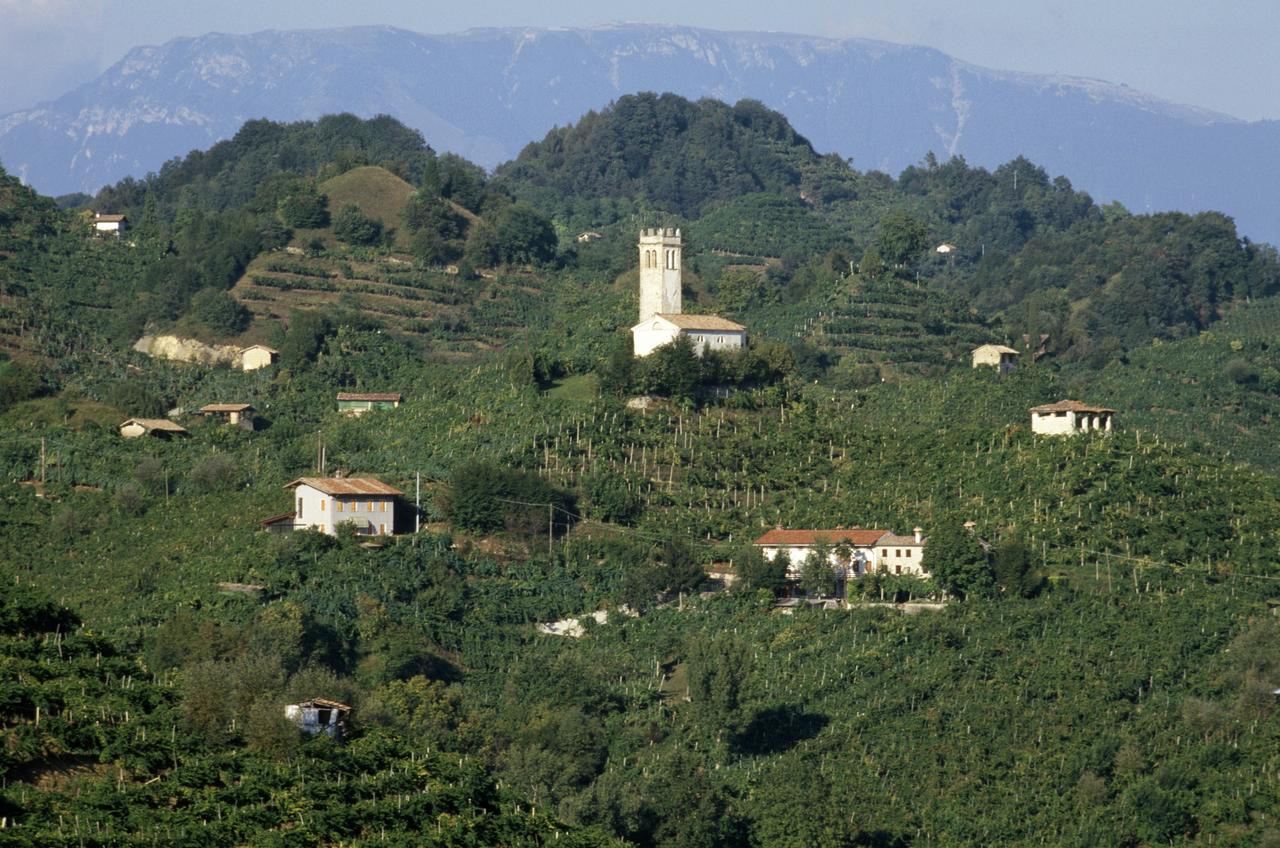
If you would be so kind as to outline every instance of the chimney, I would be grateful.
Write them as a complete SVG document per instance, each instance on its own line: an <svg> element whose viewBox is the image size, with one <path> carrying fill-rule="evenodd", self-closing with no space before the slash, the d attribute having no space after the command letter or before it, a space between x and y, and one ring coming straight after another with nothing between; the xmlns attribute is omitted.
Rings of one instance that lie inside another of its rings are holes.
<svg viewBox="0 0 1280 848"><path fill-rule="evenodd" d="M923 532L921 527L917 526L913 528L914 541L918 544L922 542L923 538Z"/></svg>

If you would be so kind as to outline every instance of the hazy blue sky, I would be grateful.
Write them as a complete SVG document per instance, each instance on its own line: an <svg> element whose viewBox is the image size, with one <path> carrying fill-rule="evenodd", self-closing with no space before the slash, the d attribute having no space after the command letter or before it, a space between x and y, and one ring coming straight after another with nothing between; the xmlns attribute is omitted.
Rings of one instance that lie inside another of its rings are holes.
<svg viewBox="0 0 1280 848"><path fill-rule="evenodd" d="M962 59L993 68L1094 77L1125 84L1170 99L1249 119L1280 117L1280 0L978 0L770 0L642 0L628 4L609 0L542 0L536 4L485 0L416 3L409 0L311 0L307 3L266 0L115 0L0 0L0 113L51 98L91 78L134 46L213 31L246 32L276 28L310 28L362 24L389 24L421 32L442 33L482 26L586 26L615 20L676 23L719 29L784 31L841 37L852 36L931 46Z"/></svg>

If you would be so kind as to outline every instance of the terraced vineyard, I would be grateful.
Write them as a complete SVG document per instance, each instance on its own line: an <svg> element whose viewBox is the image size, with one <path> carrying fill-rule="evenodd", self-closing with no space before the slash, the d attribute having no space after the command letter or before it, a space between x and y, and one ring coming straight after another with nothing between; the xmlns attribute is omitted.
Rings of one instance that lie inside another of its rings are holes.
<svg viewBox="0 0 1280 848"><path fill-rule="evenodd" d="M369 260L313 258L277 252L256 259L232 292L259 319L286 319L294 310L333 305L352 307L397 332L429 336L457 350L497 347L513 333L524 328L528 313L533 310L542 291L543 280L531 274L512 273L470 281L444 271L415 269L411 261L392 256Z"/></svg>
<svg viewBox="0 0 1280 848"><path fill-rule="evenodd" d="M931 367L955 365L975 346L991 340L993 332L985 321L953 297L895 280L872 280L851 276L849 286L836 293L816 317L809 320L802 331L813 343L829 347L862 361L891 366L899 370L916 371Z"/></svg>

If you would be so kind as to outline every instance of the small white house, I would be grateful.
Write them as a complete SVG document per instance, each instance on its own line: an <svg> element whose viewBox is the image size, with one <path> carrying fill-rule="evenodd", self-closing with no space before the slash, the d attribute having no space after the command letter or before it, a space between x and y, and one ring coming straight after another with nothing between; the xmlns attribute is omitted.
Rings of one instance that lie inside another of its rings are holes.
<svg viewBox="0 0 1280 848"><path fill-rule="evenodd" d="M988 343L971 350L971 358L972 368L977 368L985 366L995 368L1001 376L1010 373L1016 368L1020 352L1013 348L1003 345Z"/></svg>
<svg viewBox="0 0 1280 848"><path fill-rule="evenodd" d="M245 348L240 351L240 359L242 371L251 371L270 366L278 360L280 354L277 350L261 344L256 344Z"/></svg>
<svg viewBox="0 0 1280 848"><path fill-rule="evenodd" d="M1113 428L1114 409L1090 405L1074 400L1065 400L1055 403L1030 408L1032 432L1041 435L1073 435L1095 431L1110 432Z"/></svg>
<svg viewBox="0 0 1280 848"><path fill-rule="evenodd" d="M671 343L681 334L690 338L695 353L700 356L708 350L736 351L746 347L746 328L730 320L714 315L676 314L660 314L654 315L631 328L634 356L647 356L659 347Z"/></svg>
<svg viewBox="0 0 1280 848"><path fill-rule="evenodd" d="M877 543L887 535L887 531L878 529L800 529L792 530L777 528L767 532L755 540L754 544L770 561L781 557L788 563L788 578L798 580L804 562L814 548L823 544L827 545L831 564L845 569L848 576L858 576L876 568Z"/></svg>
<svg viewBox="0 0 1280 848"><path fill-rule="evenodd" d="M878 553L878 568L884 572L899 575L909 575L927 579L931 576L924 568L922 563L925 544L927 540L923 535L922 527L915 527L911 536L902 536L891 533L887 533L876 542Z"/></svg>
<svg viewBox="0 0 1280 848"><path fill-rule="evenodd" d="M127 217L122 214L113 214L95 213L93 223L95 233L99 235L110 236L118 238L122 235L128 224Z"/></svg>
<svg viewBox="0 0 1280 848"><path fill-rule="evenodd" d="M330 535L337 535L341 525L351 525L357 534L369 536L389 536L395 533L394 523L396 500L403 494L400 490L372 478L326 478L304 477L291 482L284 487L295 490L295 506L290 529L315 529ZM283 524L288 516L280 516L272 520L276 524Z"/></svg>

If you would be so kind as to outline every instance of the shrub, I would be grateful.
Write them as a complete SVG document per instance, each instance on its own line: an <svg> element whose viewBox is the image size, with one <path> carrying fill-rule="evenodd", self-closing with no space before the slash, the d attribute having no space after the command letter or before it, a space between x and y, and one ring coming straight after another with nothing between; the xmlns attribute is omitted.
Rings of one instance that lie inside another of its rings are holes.
<svg viewBox="0 0 1280 848"><path fill-rule="evenodd" d="M226 336L239 333L247 326L251 318L251 313L228 293L211 289L205 289L193 295L189 312L190 316L215 334Z"/></svg>
<svg viewBox="0 0 1280 848"><path fill-rule="evenodd" d="M194 490L201 493L210 493L230 490L237 487L242 481L242 472L233 459L225 454L214 454L199 461L193 466L187 479Z"/></svg>
<svg viewBox="0 0 1280 848"><path fill-rule="evenodd" d="M372 245L378 243L383 237L383 222L364 215L356 204L346 204L334 219L333 226L334 235L343 242L353 245Z"/></svg>

